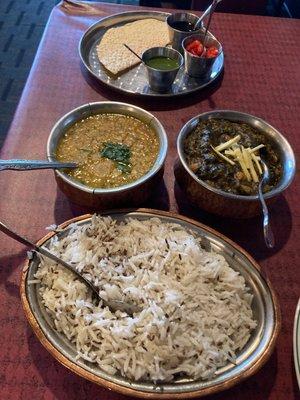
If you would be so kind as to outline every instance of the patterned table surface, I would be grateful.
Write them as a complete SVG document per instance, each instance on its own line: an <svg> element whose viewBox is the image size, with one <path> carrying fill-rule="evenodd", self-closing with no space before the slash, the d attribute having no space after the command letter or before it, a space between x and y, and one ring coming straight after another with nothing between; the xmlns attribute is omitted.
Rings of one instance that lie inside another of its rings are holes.
<svg viewBox="0 0 300 400"><path fill-rule="evenodd" d="M80 37L89 26L103 16L136 8L126 6L97 4L75 5L66 1L53 10L6 141L2 150L2 158L44 158L47 138L55 121L72 108L91 101L112 100L131 102L147 109L160 119L169 137L169 151L163 183L145 206L175 211L194 218L220 231L234 240L247 250L258 260L278 293L282 311L282 328L275 351L265 366L253 377L232 389L211 397L212 399L275 400L285 400L296 399L299 394L293 366L292 349L292 331L294 314L300 291L299 253L300 195L298 177L273 208L272 219L277 245L273 252L266 250L263 244L260 218L244 221L237 221L210 216L190 205L174 183L173 165L176 154L175 146L177 134L184 123L198 113L215 109L233 109L250 113L261 117L287 136L297 155L300 145L300 120L298 115L300 103L300 75L299 71L300 37L300 21L261 17L225 14L216 14L211 29L223 42L225 53L225 71L218 83L197 95L170 101L142 101L117 95L87 80L80 63L77 48ZM49 355L34 336L24 317L19 297L20 264L25 260L25 248L0 235L0 324L1 340L0 365L0 399L48 399L108 399L119 400L125 398L88 382L68 371ZM45 227L53 223L59 223L73 216L82 214L87 211L71 204L57 188L51 171L16 172L6 171L0 174L0 219L35 241L45 233Z"/></svg>

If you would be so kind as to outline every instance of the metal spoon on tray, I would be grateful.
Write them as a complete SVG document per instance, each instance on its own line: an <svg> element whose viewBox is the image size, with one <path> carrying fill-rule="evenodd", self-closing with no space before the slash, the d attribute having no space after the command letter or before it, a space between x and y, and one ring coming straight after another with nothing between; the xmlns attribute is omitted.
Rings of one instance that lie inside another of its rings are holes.
<svg viewBox="0 0 300 400"><path fill-rule="evenodd" d="M262 205L263 217L263 227L264 239L266 244L268 248L273 248L275 244L274 237L270 224L269 218L269 214L267 206L263 196L263 191L262 191L265 184L269 181L270 175L269 170L267 165L263 159L261 159L261 164L263 168L263 174L258 187L258 194L260 201Z"/></svg>
<svg viewBox="0 0 300 400"><path fill-rule="evenodd" d="M106 306L113 312L118 310L126 313L131 317L135 312L139 312L140 308L133 304L129 304L122 301L116 300L111 300L107 301L102 298L99 294L99 288L93 285L93 283L87 279L76 270L76 268L53 254L48 250L44 247L36 245L24 237L18 234L11 229L7 227L4 223L0 222L0 230L7 235L17 241L23 244L32 248L35 252L40 254L44 256L63 266L75 274L79 279L82 282L96 295L97 299L102 301L104 306Z"/></svg>
<svg viewBox="0 0 300 400"><path fill-rule="evenodd" d="M0 160L0 170L17 170L21 171L24 170L51 169L75 168L78 166L77 163L71 162L65 162L67 163L49 161L37 160L30 160L14 159L9 160Z"/></svg>
<svg viewBox="0 0 300 400"><path fill-rule="evenodd" d="M127 44L123 43L124 46L133 54L144 64L145 64L144 61L134 50L130 48Z"/></svg>
<svg viewBox="0 0 300 400"><path fill-rule="evenodd" d="M210 7L211 7L209 11L209 18L205 29L203 41L203 50L201 56L205 52L205 48L206 42L207 33L209 29L212 18L212 16L214 12L216 7L220 0L213 0L213 1ZM197 25L199 22L198 20Z"/></svg>

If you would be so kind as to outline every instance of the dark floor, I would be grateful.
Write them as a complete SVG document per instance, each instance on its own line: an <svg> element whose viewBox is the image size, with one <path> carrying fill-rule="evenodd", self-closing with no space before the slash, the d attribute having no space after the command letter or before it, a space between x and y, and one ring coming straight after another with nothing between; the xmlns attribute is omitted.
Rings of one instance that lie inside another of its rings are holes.
<svg viewBox="0 0 300 400"><path fill-rule="evenodd" d="M36 0L1 0L0 5L0 74L1 78L0 83L0 146L1 146L9 126L28 74L39 42L51 10L55 4L55 0L48 0L44 1Z"/></svg>
<svg viewBox="0 0 300 400"><path fill-rule="evenodd" d="M2 145L7 132L29 72L32 63L47 20L52 9L60 0L0 0L0 107L0 149ZM139 0L104 0L107 2L116 3L139 4ZM272 15L273 10L271 5L267 12ZM270 0L270 2L278 0Z"/></svg>
<svg viewBox="0 0 300 400"><path fill-rule="evenodd" d="M21 94L28 75L40 40L51 11L54 6L60 1L58 0L0 0L0 149L2 145L9 127ZM119 3L138 4L138 0L106 0L106 2Z"/></svg>

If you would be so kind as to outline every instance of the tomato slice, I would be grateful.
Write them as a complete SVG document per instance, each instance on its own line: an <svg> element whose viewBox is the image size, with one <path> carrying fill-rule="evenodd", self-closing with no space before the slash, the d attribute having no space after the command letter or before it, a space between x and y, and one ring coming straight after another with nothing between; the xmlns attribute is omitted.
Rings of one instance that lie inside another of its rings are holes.
<svg viewBox="0 0 300 400"><path fill-rule="evenodd" d="M194 40L194 41L190 43L186 46L186 50L193 54L194 55L199 56L201 55L203 51L203 47L202 43L198 40Z"/></svg>
<svg viewBox="0 0 300 400"><path fill-rule="evenodd" d="M195 48L194 48L198 56L202 56L201 55L203 51L203 47L202 43L199 42Z"/></svg>
<svg viewBox="0 0 300 400"><path fill-rule="evenodd" d="M195 40L191 43L192 47L196 47L195 48L200 45L201 45L201 42L199 40Z"/></svg>
<svg viewBox="0 0 300 400"><path fill-rule="evenodd" d="M196 56L198 56L198 55L194 48L193 48L189 50L190 53Z"/></svg>
<svg viewBox="0 0 300 400"><path fill-rule="evenodd" d="M206 58L213 58L217 56L219 52L217 48L213 46L211 46L211 47L207 49L206 53L205 57L206 55Z"/></svg>
<svg viewBox="0 0 300 400"><path fill-rule="evenodd" d="M192 49L192 43L194 42L191 43L186 46L186 50L189 51Z"/></svg>

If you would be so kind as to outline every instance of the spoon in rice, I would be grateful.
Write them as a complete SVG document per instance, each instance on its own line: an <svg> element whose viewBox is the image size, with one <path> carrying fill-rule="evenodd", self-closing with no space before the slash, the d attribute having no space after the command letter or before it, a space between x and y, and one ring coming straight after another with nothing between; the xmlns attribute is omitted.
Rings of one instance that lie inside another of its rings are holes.
<svg viewBox="0 0 300 400"><path fill-rule="evenodd" d="M35 252L40 254L63 266L75 274L79 279L83 283L90 289L91 289L96 296L99 301L102 301L103 305L108 307L112 312L119 311L127 313L128 315L132 317L134 313L142 311L138 306L121 301L117 300L111 300L107 301L102 298L99 293L99 288L93 285L93 283L87 279L76 270L76 268L71 265L53 254L48 250L44 247L36 245L6 226L5 224L0 221L0 230L7 235L17 241L23 244L32 248Z"/></svg>

